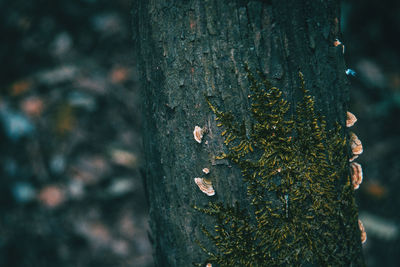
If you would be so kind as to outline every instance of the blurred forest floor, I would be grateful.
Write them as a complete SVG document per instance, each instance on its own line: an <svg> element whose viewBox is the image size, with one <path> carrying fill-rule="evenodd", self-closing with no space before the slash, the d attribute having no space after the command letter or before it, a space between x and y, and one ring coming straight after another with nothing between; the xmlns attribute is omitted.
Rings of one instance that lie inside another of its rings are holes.
<svg viewBox="0 0 400 267"><path fill-rule="evenodd" d="M343 36L341 40L345 45L346 49L345 57L348 67L356 71L357 75L353 77L349 76L351 87L349 110L357 116L358 120L352 129L363 143L364 151L357 160L363 166L364 181L356 192L356 200L359 207L359 216L365 226L368 237L367 242L363 245L367 266L373 267L378 266L393 267L400 266L400 192L400 58L400 2L392 0L376 1L354 0L342 2L342 16Z"/></svg>
<svg viewBox="0 0 400 267"><path fill-rule="evenodd" d="M147 214L145 196L139 169L142 159L140 155L141 149L139 99L133 66L130 18L131 0L108 1L104 0L56 1L18 1L0 1L1 57L0 137L1 143L0 218L0 266L18 267L73 266L113 267L118 266L152 266L151 246L147 236Z"/></svg>
<svg viewBox="0 0 400 267"><path fill-rule="evenodd" d="M81 266L85 267L152 266L151 248L147 233L148 229L146 203L140 172L141 163L140 102L131 41L130 10L135 1L125 0L62 0L8 1L0 0L1 67L0 79L0 167L0 266L25 267ZM359 118L353 130L363 142L364 152L357 161L363 165L364 182L356 193L360 214L368 235L364 250L368 266L398 266L400 262L400 235L399 231L400 183L400 49L400 3L393 1L356 1L343 2L343 35L340 39L346 47L345 59L349 67L357 72L356 77L350 77L352 91L349 110Z"/></svg>

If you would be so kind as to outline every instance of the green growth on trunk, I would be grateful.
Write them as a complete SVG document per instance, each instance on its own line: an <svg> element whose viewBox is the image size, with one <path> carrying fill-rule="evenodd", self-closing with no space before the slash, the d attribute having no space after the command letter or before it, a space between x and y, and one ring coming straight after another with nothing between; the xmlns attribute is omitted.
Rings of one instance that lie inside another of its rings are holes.
<svg viewBox="0 0 400 267"><path fill-rule="evenodd" d="M213 242L213 247L207 247L199 242L200 246L209 257L200 266L211 263L221 266L297 266L307 263L322 266L348 266L357 256L354 234L360 233L354 230L357 224L357 213L349 176L347 151L348 143L342 128L338 123L329 131L325 119L316 113L314 99L305 88L303 76L300 72L301 88L304 98L297 104L295 114L288 114L290 104L283 98L281 90L272 86L262 74L257 78L247 69L250 84L251 116L250 130L246 128L246 122L238 122L233 113L220 111L207 97L207 102L216 116L217 126L224 128L222 135L228 151L217 158L231 160L241 169L243 178L246 183L250 207L242 208L237 203L233 205L211 202L204 209L195 205L196 209L215 218L215 228L211 230L203 227L203 233Z"/></svg>

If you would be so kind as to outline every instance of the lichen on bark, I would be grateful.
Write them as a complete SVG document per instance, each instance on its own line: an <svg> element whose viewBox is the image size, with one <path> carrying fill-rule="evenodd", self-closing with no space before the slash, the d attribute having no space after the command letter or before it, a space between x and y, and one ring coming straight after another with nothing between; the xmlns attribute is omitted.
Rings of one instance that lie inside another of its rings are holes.
<svg viewBox="0 0 400 267"><path fill-rule="evenodd" d="M219 127L224 127L222 134L227 151L217 158L230 160L241 169L242 176L247 186L247 194L250 203L250 207L239 207L239 203L233 204L211 202L205 207L194 206L196 209L215 218L215 226L213 230L203 227L203 232L212 242L214 246L210 248L199 242L200 246L208 257L200 266L207 262L215 263L219 266L300 266L306 263L321 266L349 266L358 256L358 251L351 249L357 240L354 229L357 221L357 214L348 169L348 141L342 128L338 122L329 129L325 120L315 109L315 100L305 88L303 75L299 73L303 98L297 104L294 114L289 113L290 104L284 98L281 90L275 87L260 73L258 79L246 68L248 78L250 82L250 123L237 120L232 112L219 110L207 97L206 100L215 116Z"/></svg>

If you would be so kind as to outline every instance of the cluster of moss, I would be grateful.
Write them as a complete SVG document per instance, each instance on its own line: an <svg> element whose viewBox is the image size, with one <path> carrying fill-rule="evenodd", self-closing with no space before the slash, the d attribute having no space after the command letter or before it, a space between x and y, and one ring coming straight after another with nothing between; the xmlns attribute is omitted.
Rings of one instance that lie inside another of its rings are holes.
<svg viewBox="0 0 400 267"><path fill-rule="evenodd" d="M328 131L325 119L316 113L314 99L305 88L303 77L300 72L301 88L304 98L297 104L294 114L289 113L290 104L282 97L282 91L272 86L266 78L259 73L261 79L256 79L247 68L250 85L251 113L252 121L248 130L245 122L238 122L232 113L221 111L207 98L208 105L215 114L219 126L224 128L222 134L228 152L218 157L229 159L240 168L247 187L247 193L251 205L242 210L238 204L232 205L210 202L206 208L194 207L216 219L215 230L202 229L216 247L206 248L203 244L199 244L208 256L206 261L220 266L298 266L308 263L320 266L345 266L350 264L357 253L351 249L356 238L352 237L357 219L357 215L348 170L347 143L344 132L339 124Z"/></svg>

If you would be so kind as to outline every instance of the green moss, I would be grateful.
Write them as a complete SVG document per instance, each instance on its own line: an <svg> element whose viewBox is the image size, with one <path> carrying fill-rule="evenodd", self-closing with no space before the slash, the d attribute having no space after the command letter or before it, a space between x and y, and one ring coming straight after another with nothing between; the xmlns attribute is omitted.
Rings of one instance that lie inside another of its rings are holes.
<svg viewBox="0 0 400 267"><path fill-rule="evenodd" d="M251 85L251 116L253 120L248 130L244 122L239 124L232 113L221 111L207 98L211 110L215 113L218 126L224 128L222 134L228 152L223 154L218 158L226 158L238 165L242 172L251 206L243 210L237 205L210 202L206 208L194 208L215 218L216 224L213 230L203 228L203 232L213 243L215 247L206 248L202 243L200 246L208 256L206 261L222 266L299 266L307 262L320 266L348 266L357 256L357 238L352 235L359 233L355 229L357 222L357 214L348 170L347 141L343 130L338 123L329 131L325 119L315 111L314 99L305 88L302 74L300 72L301 88L304 98L297 104L295 114L289 114L290 104L282 97L282 91L272 86L260 73L261 79L256 79L247 68L248 78Z"/></svg>

